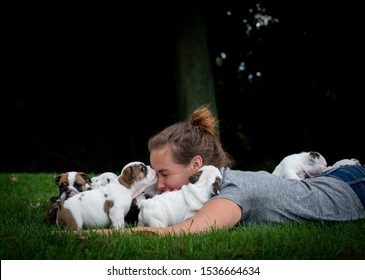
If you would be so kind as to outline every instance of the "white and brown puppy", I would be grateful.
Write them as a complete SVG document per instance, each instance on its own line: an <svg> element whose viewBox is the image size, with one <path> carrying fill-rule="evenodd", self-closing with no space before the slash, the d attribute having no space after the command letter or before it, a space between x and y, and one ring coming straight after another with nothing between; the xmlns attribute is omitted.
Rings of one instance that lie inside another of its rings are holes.
<svg viewBox="0 0 365 280"><path fill-rule="evenodd" d="M317 152L312 151L310 152L303 152L295 154L290 155L284 158L276 167L272 173L273 174L283 178L292 179L303 179L307 178L312 177L319 174L324 171L327 167L327 163L325 159L321 154Z"/></svg>
<svg viewBox="0 0 365 280"><path fill-rule="evenodd" d="M68 172L60 174L55 178L55 182L58 187L59 193L59 199L61 200L65 200L72 196L76 194L90 189L90 186L91 180L89 176L83 172L79 172L73 171L72 172Z"/></svg>
<svg viewBox="0 0 365 280"><path fill-rule="evenodd" d="M90 189L91 178L85 173L83 172L70 171L70 172L61 173L55 177L55 183L58 188L58 195L50 197L50 204L46 215L43 220L46 224L54 224L56 221L57 212L58 208L57 202L65 200L72 196L76 194Z"/></svg>
<svg viewBox="0 0 365 280"><path fill-rule="evenodd" d="M90 187L91 185L91 189L97 189L105 186L118 177L115 173L111 172L104 172L98 176L92 177Z"/></svg>
<svg viewBox="0 0 365 280"><path fill-rule="evenodd" d="M194 216L210 198L218 193L222 182L222 176L218 168L211 165L207 165L202 167L197 173L189 178L190 183L182 186L180 190L169 192L167 192L157 195L150 199L142 200L139 205L140 210L138 218L138 226L166 227L178 224Z"/></svg>
<svg viewBox="0 0 365 280"><path fill-rule="evenodd" d="M156 172L150 167L141 162L131 162L124 167L118 178L112 181L104 187L77 194L64 201L59 202L59 209L57 213L57 218L56 223L63 229L79 230L85 228L103 228L107 227L118 228L124 227L125 222L124 218L130 208L133 199L149 186L157 182Z"/></svg>
<svg viewBox="0 0 365 280"><path fill-rule="evenodd" d="M159 194L155 184L148 187L132 201L132 204L130 209L125 217L125 222L127 222L131 224L134 224L138 222L138 216L139 210L137 206L141 200L153 197L154 195ZM97 189L103 187L107 185L112 181L117 178L116 174L112 172L104 172L98 176L92 177L91 180L91 189Z"/></svg>

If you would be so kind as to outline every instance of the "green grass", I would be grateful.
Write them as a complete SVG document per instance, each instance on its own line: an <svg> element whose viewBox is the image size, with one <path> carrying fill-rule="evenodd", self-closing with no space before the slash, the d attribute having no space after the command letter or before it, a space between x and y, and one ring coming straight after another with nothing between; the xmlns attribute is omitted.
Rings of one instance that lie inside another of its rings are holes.
<svg viewBox="0 0 365 280"><path fill-rule="evenodd" d="M85 237L69 232L61 234L56 225L48 226L41 222L48 208L49 198L57 193L57 189L54 183L54 177L58 174L46 174L42 173L32 174L23 173L19 174L0 173L0 195L1 199L0 210L1 219L0 238L0 256L2 260L83 260L87 259L104 260L118 260L122 259L139 260L167 259L171 260L220 259L286 260L297 259L302 260L365 259L365 220L353 222L331 223L311 223L305 224L287 223L278 225L244 226L237 227L231 230L220 230L209 233L177 236L169 235L162 237L152 234L114 232L108 236L92 233Z"/></svg>

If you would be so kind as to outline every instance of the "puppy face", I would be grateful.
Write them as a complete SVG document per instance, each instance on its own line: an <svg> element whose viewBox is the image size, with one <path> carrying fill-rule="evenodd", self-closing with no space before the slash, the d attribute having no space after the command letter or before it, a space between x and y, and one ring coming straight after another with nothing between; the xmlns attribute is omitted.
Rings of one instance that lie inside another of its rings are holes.
<svg viewBox="0 0 365 280"><path fill-rule="evenodd" d="M132 162L128 164L123 167L121 174L118 178L119 183L126 187L127 189L131 188L133 184L139 181L141 181L147 178L147 176L156 176L156 175L153 169L148 170L147 166L144 163L140 162ZM152 172L147 172L150 171Z"/></svg>
<svg viewBox="0 0 365 280"><path fill-rule="evenodd" d="M98 176L92 177L91 180L91 189L96 189L102 187L104 187L112 181L118 178L119 177L115 174L111 172L104 172Z"/></svg>
<svg viewBox="0 0 365 280"><path fill-rule="evenodd" d="M195 174L189 177L189 182L193 184L196 184L197 182L211 186L211 193L216 196L219 192L220 187L222 183L222 176L218 169L214 166L208 165L209 166L204 166Z"/></svg>
<svg viewBox="0 0 365 280"><path fill-rule="evenodd" d="M325 159L320 153L312 151L311 150L308 154L307 158L308 162L308 177L311 177L322 172L326 169L327 165L327 163Z"/></svg>
<svg viewBox="0 0 365 280"><path fill-rule="evenodd" d="M86 174L82 172L68 172L60 174L55 178L55 182L58 187L61 200L64 200L80 192L86 191L90 186L91 181L90 177Z"/></svg>

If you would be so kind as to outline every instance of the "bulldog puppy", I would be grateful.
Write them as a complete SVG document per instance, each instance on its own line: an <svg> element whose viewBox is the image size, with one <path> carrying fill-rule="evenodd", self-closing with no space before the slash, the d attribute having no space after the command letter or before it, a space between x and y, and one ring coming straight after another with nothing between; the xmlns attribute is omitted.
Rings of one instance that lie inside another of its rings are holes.
<svg viewBox="0 0 365 280"><path fill-rule="evenodd" d="M315 176L324 171L327 167L327 163L325 159L321 154L317 152L312 151L310 152L302 152L297 154L293 154L286 157L278 164L272 173L273 174L283 178L292 179L303 179Z"/></svg>
<svg viewBox="0 0 365 280"><path fill-rule="evenodd" d="M98 176L92 177L90 187L91 185L91 189L97 189L105 186L118 177L115 173L109 172L104 172Z"/></svg>
<svg viewBox="0 0 365 280"><path fill-rule="evenodd" d="M74 195L80 192L90 189L90 185L91 181L90 177L84 172L78 172L72 171L70 172L66 172L60 174L55 177L55 183L58 188L58 195L50 197L50 204L46 215L43 220L47 224L55 224L56 220L57 212L58 208L57 201L61 201L65 200Z"/></svg>
<svg viewBox="0 0 365 280"><path fill-rule="evenodd" d="M80 230L84 228L103 228L107 227L118 228L124 227L125 222L124 218L131 206L132 200L136 197L149 186L157 182L156 172L150 167L141 162L131 162L124 167L120 175L105 186L100 188L77 194L64 201L59 201L56 222L62 229Z"/></svg>
<svg viewBox="0 0 365 280"><path fill-rule="evenodd" d="M159 227L166 227L178 224L194 216L201 208L212 196L217 194L222 182L222 176L218 168L211 165L207 165L202 167L197 173L189 178L190 183L182 186L183 187L179 190L167 192L157 195L150 199L142 200L139 205L140 212L138 218L138 226L142 227L146 226Z"/></svg>
<svg viewBox="0 0 365 280"><path fill-rule="evenodd" d="M74 195L87 190L90 189L90 185L91 181L90 177L86 174L82 172L78 172L72 171L73 172L68 172L60 174L55 178L55 182L58 187L59 191L59 199L61 200L65 200Z"/></svg>
<svg viewBox="0 0 365 280"><path fill-rule="evenodd" d="M132 224L134 224L138 222L138 218L139 210L137 205L138 205L141 200L149 198L151 198L155 195L160 193L157 189L155 184L148 187L132 201L132 205L131 205L130 209L125 217L125 222ZM98 176L92 177L91 180L91 189L95 189L106 186L108 184L116 178L117 178L117 174L110 172L104 172Z"/></svg>
<svg viewBox="0 0 365 280"><path fill-rule="evenodd" d="M331 166L328 166L326 169L326 171L333 168L337 168L344 165L361 165L359 160L352 158L350 159L343 159L336 162Z"/></svg>

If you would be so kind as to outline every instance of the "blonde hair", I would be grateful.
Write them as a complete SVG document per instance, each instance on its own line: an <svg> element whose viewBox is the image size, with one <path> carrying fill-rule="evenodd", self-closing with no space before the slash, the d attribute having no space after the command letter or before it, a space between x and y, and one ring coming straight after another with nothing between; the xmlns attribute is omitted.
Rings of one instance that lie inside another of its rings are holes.
<svg viewBox="0 0 365 280"><path fill-rule="evenodd" d="M202 157L205 165L213 165L217 167L232 167L233 163L233 159L223 148L217 130L218 122L214 117L211 112L208 105L203 105L198 108L191 114L187 120L173 124L150 138L148 142L148 146L149 152L156 149L169 145L171 149L174 162L184 165L188 165L191 161L193 157L198 155Z"/></svg>

